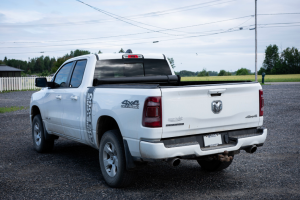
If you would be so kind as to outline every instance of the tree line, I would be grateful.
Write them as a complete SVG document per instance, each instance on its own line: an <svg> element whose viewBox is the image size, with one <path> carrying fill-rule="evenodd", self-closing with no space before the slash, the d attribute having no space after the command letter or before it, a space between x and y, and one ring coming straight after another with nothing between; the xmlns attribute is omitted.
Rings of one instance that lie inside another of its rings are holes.
<svg viewBox="0 0 300 200"><path fill-rule="evenodd" d="M300 74L300 54L297 48L293 47L284 49L283 51L279 53L279 49L276 44L267 46L265 52L265 58L263 62L262 66L258 72L261 75L263 72L267 74ZM78 49L69 53L68 53L61 57L56 58L54 57L50 58L49 56L42 56L34 58L28 58L28 61L19 60L15 59L8 59L5 56L4 61L0 60L0 64L4 64L6 65L24 70L23 75L28 74L38 74L42 76L47 76L54 72L67 60L74 57L89 54L92 52L85 50L80 50ZM193 71L184 70L176 72L175 73L183 77L196 76L220 76L243 75L251 75L250 70L242 68L234 72L229 72L225 70L220 70L220 72L214 71L207 71L205 68L201 71L191 72ZM173 69L176 67L175 63L173 58L168 58L168 60ZM120 54L125 52L121 47ZM99 49L98 53L102 53Z"/></svg>
<svg viewBox="0 0 300 200"><path fill-rule="evenodd" d="M300 54L297 48L294 47L290 48L289 47L285 49L281 52L279 54L279 49L277 45L276 44L274 45L270 45L266 47L265 54L265 58L263 63L262 66L258 72L258 74L262 74L264 72L267 74L300 74Z"/></svg>
<svg viewBox="0 0 300 200"><path fill-rule="evenodd" d="M199 76L197 77L214 76L223 76L240 75L251 75L250 70L249 70L245 68L242 68L234 72L230 72L225 70L220 70L219 72L215 71L208 71L205 69L204 69L201 71L197 71L195 72L184 70L177 72L175 72L176 75L180 75L182 77L192 77Z"/></svg>
<svg viewBox="0 0 300 200"><path fill-rule="evenodd" d="M23 75L28 74L38 74L42 76L47 76L51 74L51 73L55 73L60 66L67 60L74 57L89 54L92 52L86 50L82 50L76 49L78 50L72 51L70 52L61 57L56 58L54 57L50 58L49 56L42 56L34 58L28 58L28 61L19 60L15 59L7 59L7 57L6 57L1 61L0 59L0 64L5 64L5 65L17 68L24 70ZM102 53L99 49L98 53Z"/></svg>

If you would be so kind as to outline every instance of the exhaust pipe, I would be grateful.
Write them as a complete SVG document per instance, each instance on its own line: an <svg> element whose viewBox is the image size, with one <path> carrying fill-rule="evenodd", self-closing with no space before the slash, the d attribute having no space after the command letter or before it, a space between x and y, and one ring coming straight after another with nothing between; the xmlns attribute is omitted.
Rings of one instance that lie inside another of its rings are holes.
<svg viewBox="0 0 300 200"><path fill-rule="evenodd" d="M167 162L173 167L177 167L180 163L181 162L179 158L171 158L173 159L168 159Z"/></svg>
<svg viewBox="0 0 300 200"><path fill-rule="evenodd" d="M249 147L244 150L248 153L252 153L251 154L255 152L256 152L257 148L256 145L253 145Z"/></svg>

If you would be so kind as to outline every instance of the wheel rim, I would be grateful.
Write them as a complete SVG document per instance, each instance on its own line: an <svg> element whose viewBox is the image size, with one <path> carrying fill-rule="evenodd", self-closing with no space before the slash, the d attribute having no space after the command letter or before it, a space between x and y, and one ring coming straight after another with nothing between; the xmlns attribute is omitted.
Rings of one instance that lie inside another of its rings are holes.
<svg viewBox="0 0 300 200"><path fill-rule="evenodd" d="M114 177L117 173L118 169L118 160L117 153L113 144L109 142L104 145L103 154L103 161L105 169L107 173L110 177Z"/></svg>
<svg viewBox="0 0 300 200"><path fill-rule="evenodd" d="M41 132L40 127L38 122L37 121L34 125L34 139L37 146L40 146L41 142Z"/></svg>

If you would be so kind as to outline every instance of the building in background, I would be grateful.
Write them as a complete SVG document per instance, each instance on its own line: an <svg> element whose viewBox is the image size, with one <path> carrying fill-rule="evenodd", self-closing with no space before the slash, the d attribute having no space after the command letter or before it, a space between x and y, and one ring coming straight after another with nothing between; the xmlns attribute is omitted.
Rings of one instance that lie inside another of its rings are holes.
<svg viewBox="0 0 300 200"><path fill-rule="evenodd" d="M5 65L0 65L0 77L21 77L21 72L25 70L23 70L19 69Z"/></svg>

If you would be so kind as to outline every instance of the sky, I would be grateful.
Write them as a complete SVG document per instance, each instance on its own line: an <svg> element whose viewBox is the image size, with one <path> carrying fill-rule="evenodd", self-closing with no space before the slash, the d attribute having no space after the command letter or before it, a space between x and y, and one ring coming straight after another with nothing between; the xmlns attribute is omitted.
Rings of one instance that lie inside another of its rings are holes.
<svg viewBox="0 0 300 200"><path fill-rule="evenodd" d="M223 69L227 71L235 71L241 68L246 68L254 72L255 68L255 30L248 30L255 27L255 0L188 0L184 1L174 0L153 0L149 1L141 0L84 0L80 2L76 0L13 0L5 1L1 0L0 5L0 60L4 60L5 55L8 59L18 59L25 60L43 55L57 58L76 49L88 50L93 54L100 50L104 53L117 53L122 47L125 51L132 48L133 53L163 53L167 57L173 58L176 66L175 71L187 70L192 71L200 71L204 69L211 71L219 71ZM288 47L295 47L300 49L300 0L257 0L258 59L257 64L259 70L263 63L265 50L268 45L275 44L279 46L279 52Z"/></svg>

